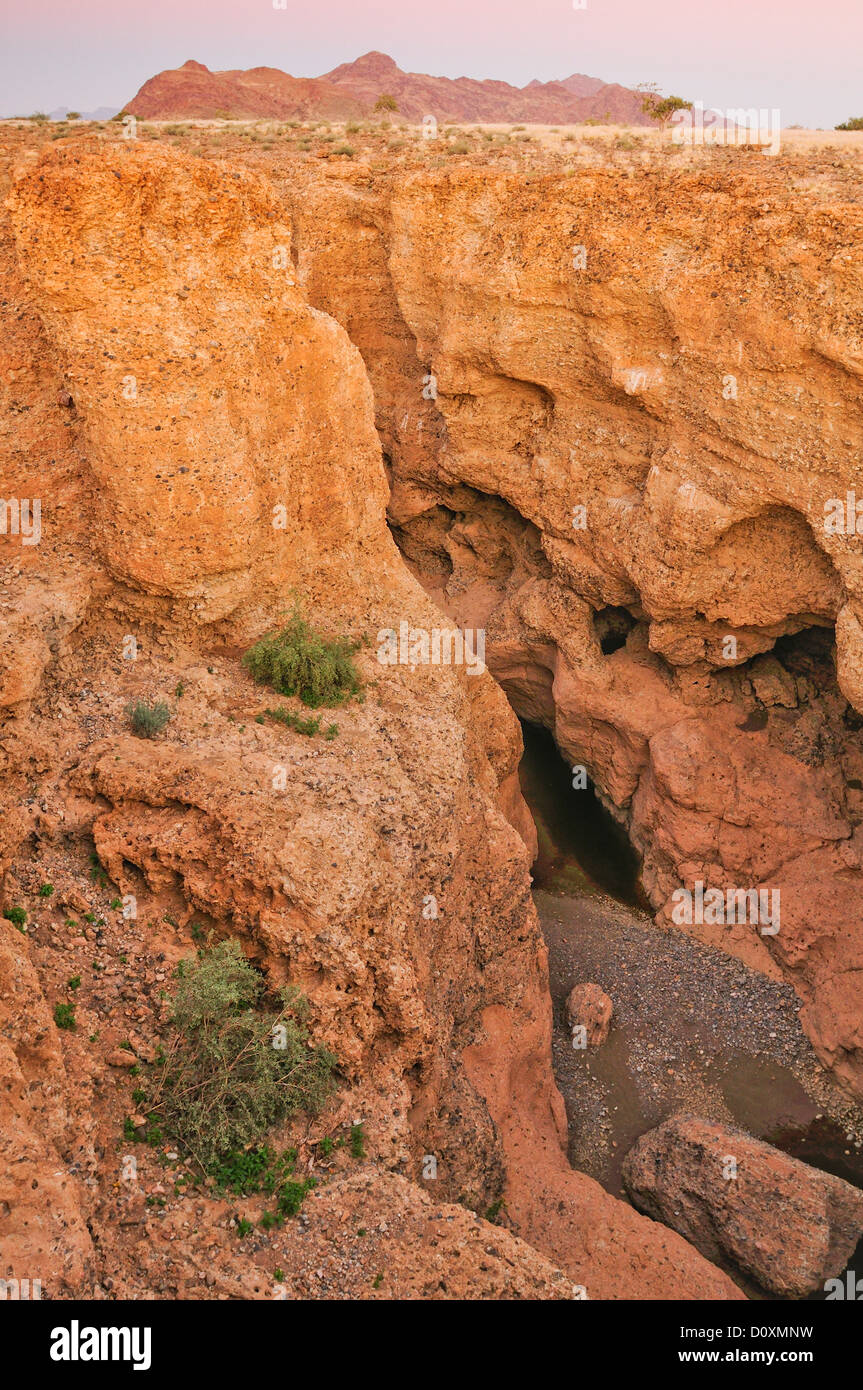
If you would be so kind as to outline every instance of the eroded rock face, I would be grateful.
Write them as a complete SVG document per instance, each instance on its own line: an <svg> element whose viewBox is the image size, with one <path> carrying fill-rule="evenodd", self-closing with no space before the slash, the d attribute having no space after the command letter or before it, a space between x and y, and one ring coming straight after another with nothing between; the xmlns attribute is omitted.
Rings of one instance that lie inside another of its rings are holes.
<svg viewBox="0 0 863 1390"><path fill-rule="evenodd" d="M803 1021L821 1058L850 1089L863 1091L858 983L863 965L863 751L862 538L826 523L856 484L862 427L857 324L863 287L853 247L863 230L859 200L789 184L792 173L766 160L753 172L588 172L533 178L462 169L373 178L363 171L309 172L282 190L297 223L298 272L311 300L343 322L367 362L392 485L389 514L400 548L428 591L464 626L486 626L488 664L522 717L547 724L571 765L583 765L644 858L644 885L659 916L794 984L804 1002ZM675 891L706 888L780 891L782 923L675 920Z"/></svg>
<svg viewBox="0 0 863 1390"><path fill-rule="evenodd" d="M49 632L27 648L26 680L7 674L0 848L6 891L32 908L34 943L13 932L12 946L31 957L50 1007L77 970L87 1027L53 1039L52 1064L70 1109L59 1132L41 1116L33 1077L3 1094L50 1158L52 1139L68 1168L89 1178L42 1208L49 1233L31 1254L58 1296L92 1287L137 1288L132 1268L147 1250L153 1289L182 1296L265 1296L267 1282L252 1250L212 1266L173 1214L183 1244L154 1250L143 1193L120 1182L116 1144L129 1105L113 1057L129 1009L142 1058L158 1037L160 980L149 965L194 950L196 916L218 937L233 933L276 985L291 978L309 995L312 1033L338 1054L345 1076L332 1124L363 1116L370 1163L420 1177L424 1155L437 1158L436 1198L486 1207L505 1195L510 1226L595 1297L736 1297L734 1285L674 1233L661 1231L566 1164L563 1108L551 1075L547 964L529 888L526 812L517 790L518 727L492 678L457 667L379 667L374 633L403 621L432 629L442 617L403 564L385 524L386 485L363 362L341 327L306 303L292 269L285 209L260 179L159 150L74 143L20 169L10 202L17 258L4 264L13 316L25 295L38 316L38 334L20 345L16 385L44 410L46 435L33 428L25 486L42 499L43 540L27 554L11 537L10 634ZM339 737L309 740L256 717L267 700L238 664L242 645L276 623L298 589L318 627L368 640L358 656L367 698L338 712ZM129 935L148 989L99 990L98 955L117 930L116 961L128 970L121 924L84 928L38 906L39 879L66 883L56 900L95 921L111 908L81 873L91 844L114 885L135 895L141 920ZM173 717L159 742L130 738L123 710L135 698L166 699ZM81 1234L70 1268L55 1268L62 1230L75 1222ZM57 468L45 389L63 417L63 468ZM22 491L21 463L11 446L3 459L3 489ZM28 1249L24 1206L15 1201L13 1250ZM95 1268L89 1266L83 1217L99 1241Z"/></svg>
<svg viewBox="0 0 863 1390"><path fill-rule="evenodd" d="M623 1175L626 1188L638 1208L690 1239L708 1258L747 1277L772 1294L799 1298L824 1288L825 1281L839 1273L847 1263L863 1233L863 1194L849 1183L792 1158L738 1130L692 1116L676 1115L638 1140L624 1160Z"/></svg>

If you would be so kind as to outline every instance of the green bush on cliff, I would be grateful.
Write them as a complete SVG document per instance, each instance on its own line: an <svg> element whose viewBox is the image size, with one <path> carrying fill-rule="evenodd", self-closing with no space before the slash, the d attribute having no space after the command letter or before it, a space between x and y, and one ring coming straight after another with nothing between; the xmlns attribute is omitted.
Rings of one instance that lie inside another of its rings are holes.
<svg viewBox="0 0 863 1390"><path fill-rule="evenodd" d="M151 704L142 700L127 705L126 711L133 733L137 736L147 738L153 738L164 729L171 716L170 710L167 704L161 701Z"/></svg>
<svg viewBox="0 0 863 1390"><path fill-rule="evenodd" d="M227 1157L258 1143L273 1125L300 1111L315 1112L334 1086L335 1058L323 1048L310 1046L304 1019L307 1007L302 997L289 987L280 992L281 1010L263 1008L264 982L233 940L199 951L197 958L179 965L171 1018L174 1031L155 1070L152 1100L146 1112L208 1172L214 1172Z"/></svg>
<svg viewBox="0 0 863 1390"><path fill-rule="evenodd" d="M327 639L314 630L304 617L299 606L295 606L286 626L279 631L268 634L247 651L243 658L243 664L257 682L268 685L285 696L297 695L306 706L313 708L339 706L361 690L361 682L353 657L359 645L347 638Z"/></svg>

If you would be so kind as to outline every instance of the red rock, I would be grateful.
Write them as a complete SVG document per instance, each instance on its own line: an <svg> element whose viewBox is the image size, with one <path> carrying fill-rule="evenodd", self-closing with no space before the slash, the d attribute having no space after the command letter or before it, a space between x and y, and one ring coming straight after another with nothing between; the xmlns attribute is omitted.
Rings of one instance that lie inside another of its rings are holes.
<svg viewBox="0 0 863 1390"><path fill-rule="evenodd" d="M565 1011L567 1024L573 1033L577 1028L584 1028L587 1046L592 1047L598 1046L607 1039L613 1012L613 1004L611 998L595 983L582 983L573 987L566 1000Z"/></svg>
<svg viewBox="0 0 863 1390"><path fill-rule="evenodd" d="M863 1233L863 1190L788 1156L744 1132L693 1116L678 1114L641 1137L625 1156L622 1179L636 1207L685 1236L710 1260L778 1295L799 1298L823 1288L825 1280L842 1271Z"/></svg>

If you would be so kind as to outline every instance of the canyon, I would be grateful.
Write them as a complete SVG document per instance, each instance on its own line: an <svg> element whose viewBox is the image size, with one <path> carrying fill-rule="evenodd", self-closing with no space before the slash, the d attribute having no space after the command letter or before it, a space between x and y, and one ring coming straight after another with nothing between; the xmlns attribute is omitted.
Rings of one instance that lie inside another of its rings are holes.
<svg viewBox="0 0 863 1390"><path fill-rule="evenodd" d="M0 661L3 905L28 903L26 932L3 918L0 1239L9 1270L42 1280L51 1296L272 1297L273 1280L296 1296L742 1299L740 1286L673 1229L640 1214L566 1159L567 1120L552 1069L547 952L530 889L537 835L519 788L520 719L546 727L636 848L657 932L685 931L798 993L802 1024L820 1061L848 1097L861 1099L863 1048L856 991L863 965L863 652L860 538L824 529L829 501L860 485L861 174L856 159L718 151L677 164L661 149L638 162L591 154L573 168L533 151L520 162L371 152L356 162L235 142L196 154L161 140L90 135L55 142L4 130L0 235L0 494L41 501L39 545L4 534ZM121 1049L146 1063L158 1046L166 971L192 949L195 924L240 943L273 984L297 983L309 998L311 1035L337 1055L343 1084L325 1116L285 1131L312 1170L320 1137L362 1121L367 1149L361 1174L337 1154L304 1208L299 1231L237 1241L229 1203L205 1188L174 1202L155 1154L139 1156L137 1184L123 1181L123 1121L131 1105ZM338 712L338 739L321 744L256 721L262 699L238 657L284 613L296 593L321 629L357 639L366 698ZM748 922L676 922L673 894L694 884L781 894L781 930L764 936ZM377 661L380 631L442 628L484 630L487 669ZM136 697L169 701L174 714L163 739L135 739L122 714ZM78 1029L60 1034L50 1019L68 977L77 978ZM131 894L138 908L130 921L112 904ZM362 1216L373 1240L344 1234Z"/></svg>

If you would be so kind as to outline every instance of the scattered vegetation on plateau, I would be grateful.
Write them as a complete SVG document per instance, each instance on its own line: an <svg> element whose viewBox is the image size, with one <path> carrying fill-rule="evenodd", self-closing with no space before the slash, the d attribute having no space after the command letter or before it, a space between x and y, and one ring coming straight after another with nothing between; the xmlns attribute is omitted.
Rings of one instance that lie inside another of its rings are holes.
<svg viewBox="0 0 863 1390"><path fill-rule="evenodd" d="M171 716L170 708L163 700L152 703L143 700L139 700L126 706L126 711L133 733L139 737L153 739L165 728Z"/></svg>
<svg viewBox="0 0 863 1390"><path fill-rule="evenodd" d="M268 685L284 696L297 696L308 708L338 707L361 690L361 681L353 658L360 645L346 638L326 639L313 629L304 617L299 606L295 606L285 627L264 637L244 654L243 664L257 682Z"/></svg>
<svg viewBox="0 0 863 1390"><path fill-rule="evenodd" d="M298 1112L316 1112L333 1087L336 1059L323 1048L310 1046L305 1020L308 1008L303 997L290 987L280 991L281 1009L264 1007L265 982L243 955L235 940L198 951L197 959L178 965L171 1017L173 1032L155 1066L148 1119L178 1142L196 1160L202 1170L228 1186L267 1171L286 1180L286 1173L261 1160L261 1139L271 1127Z"/></svg>

